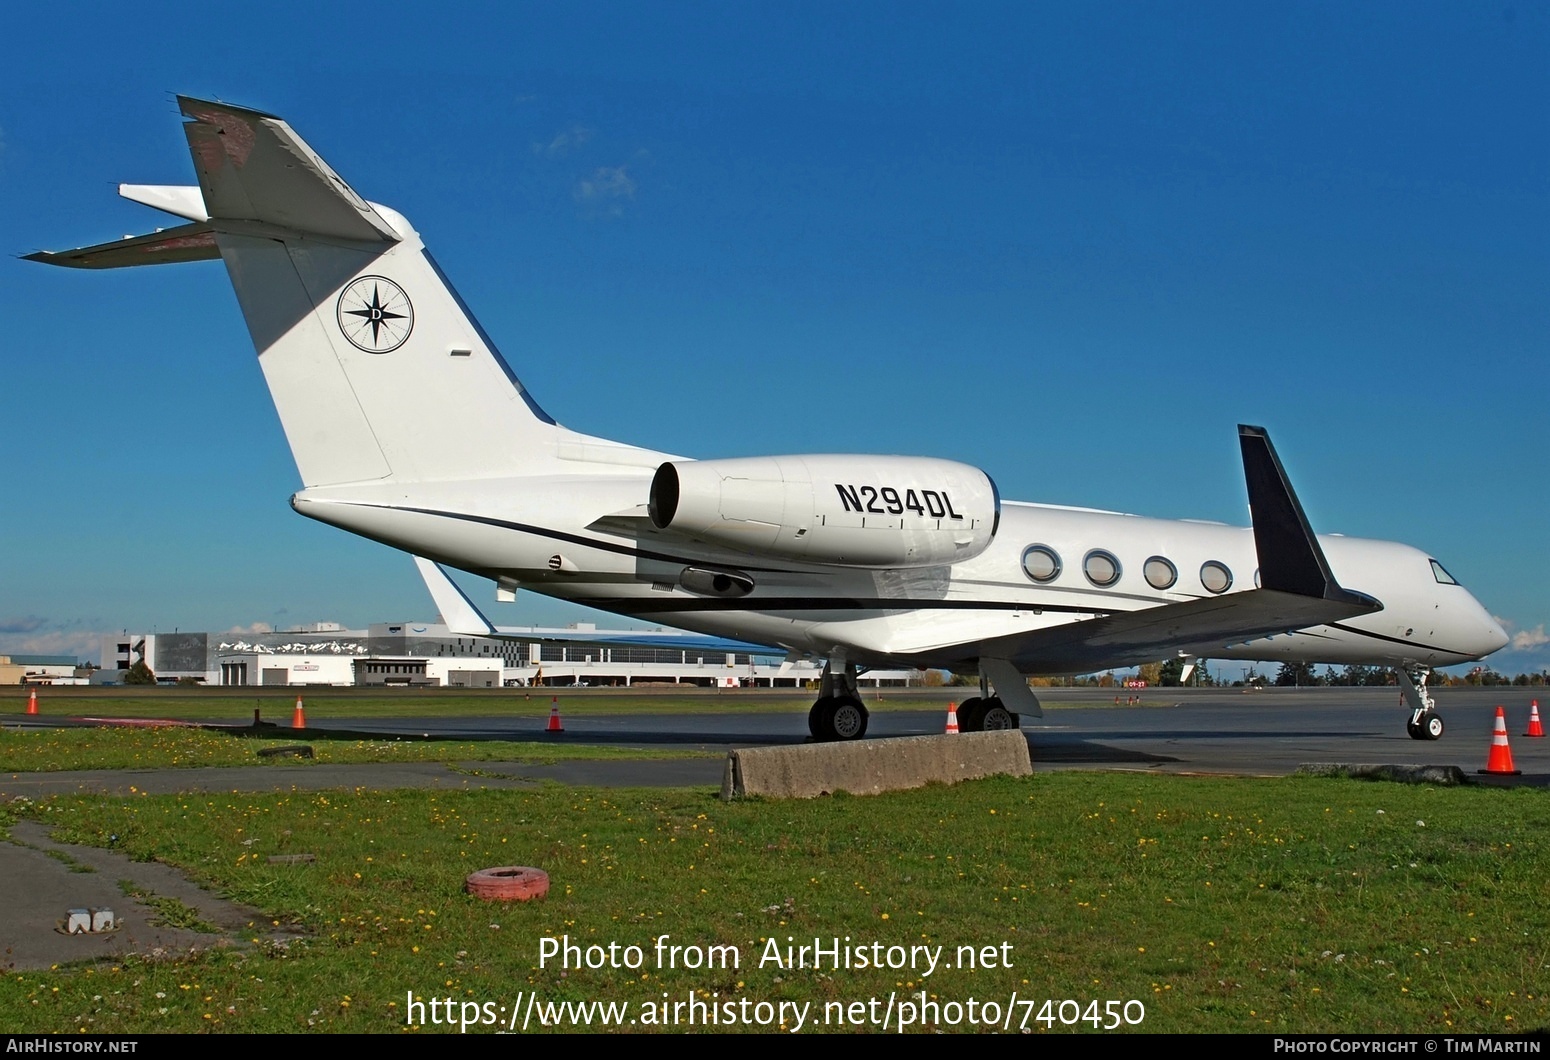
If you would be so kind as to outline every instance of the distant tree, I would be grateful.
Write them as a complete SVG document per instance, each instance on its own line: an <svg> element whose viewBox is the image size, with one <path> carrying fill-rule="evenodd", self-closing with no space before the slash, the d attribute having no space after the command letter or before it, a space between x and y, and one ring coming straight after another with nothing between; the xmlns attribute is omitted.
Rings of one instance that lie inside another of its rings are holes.
<svg viewBox="0 0 1550 1060"><path fill-rule="evenodd" d="M1199 659L1192 674L1189 682L1191 686L1200 687L1216 687L1219 682L1212 674L1205 659Z"/></svg>
<svg viewBox="0 0 1550 1060"><path fill-rule="evenodd" d="M1303 662L1286 662L1280 668L1274 682L1278 686L1305 687L1319 685L1320 681L1316 675L1311 664Z"/></svg>
<svg viewBox="0 0 1550 1060"><path fill-rule="evenodd" d="M125 685L156 685L156 679L153 672L145 662L143 658L137 660L125 673L124 680Z"/></svg>
<svg viewBox="0 0 1550 1060"><path fill-rule="evenodd" d="M1343 686L1361 686L1368 683L1369 672L1370 668L1359 664L1350 664L1345 667L1340 674L1337 683Z"/></svg>
<svg viewBox="0 0 1550 1060"><path fill-rule="evenodd" d="M1176 657L1164 661L1158 667L1158 685L1165 687L1176 687L1180 685L1184 663L1182 659Z"/></svg>

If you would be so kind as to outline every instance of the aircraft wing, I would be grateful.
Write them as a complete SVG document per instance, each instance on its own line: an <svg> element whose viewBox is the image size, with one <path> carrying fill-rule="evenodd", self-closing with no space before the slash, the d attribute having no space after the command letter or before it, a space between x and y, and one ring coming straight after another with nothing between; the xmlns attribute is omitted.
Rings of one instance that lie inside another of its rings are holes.
<svg viewBox="0 0 1550 1060"><path fill-rule="evenodd" d="M1010 660L1022 673L1076 673L1148 663L1175 655L1210 657L1225 648L1266 637L1334 622L1379 608L1354 602L1340 603L1269 589L1259 589L1111 615L982 642L974 647L973 655Z"/></svg>
<svg viewBox="0 0 1550 1060"><path fill-rule="evenodd" d="M1224 648L1381 610L1383 604L1369 596L1345 589L1336 580L1264 428L1240 425L1240 441L1259 565L1259 588L1108 615L965 645L953 652L963 661L980 658L1008 660L1023 673L1075 673L1151 662L1173 655L1210 656Z"/></svg>
<svg viewBox="0 0 1550 1060"><path fill-rule="evenodd" d="M500 627L492 624L452 580L440 565L417 555L414 560L444 622L453 634L496 639L515 639L664 648L750 654L771 657L784 657L789 653L783 648L674 630L626 631L561 630L532 627Z"/></svg>

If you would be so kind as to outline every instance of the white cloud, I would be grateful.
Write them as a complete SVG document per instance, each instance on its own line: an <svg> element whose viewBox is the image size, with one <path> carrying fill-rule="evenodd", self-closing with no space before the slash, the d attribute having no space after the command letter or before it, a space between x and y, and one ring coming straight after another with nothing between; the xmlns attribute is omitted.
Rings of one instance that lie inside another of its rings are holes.
<svg viewBox="0 0 1550 1060"><path fill-rule="evenodd" d="M231 635L243 636L247 635L266 634L275 631L270 623L260 621L244 626L238 625L221 632L220 636Z"/></svg>
<svg viewBox="0 0 1550 1060"><path fill-rule="evenodd" d="M547 158L562 158L587 142L593 137L593 130L579 125L558 133L548 144L534 143L532 147L534 153Z"/></svg>
<svg viewBox="0 0 1550 1060"><path fill-rule="evenodd" d="M599 167L591 177L578 182L573 194L576 201L594 211L611 216L621 216L624 202L633 200L637 187L635 180L630 177L625 166L613 167Z"/></svg>
<svg viewBox="0 0 1550 1060"><path fill-rule="evenodd" d="M1512 635L1511 650L1516 651L1526 651L1543 646L1550 642L1550 636L1546 633L1544 624L1542 623L1531 630L1522 630Z"/></svg>
<svg viewBox="0 0 1550 1060"><path fill-rule="evenodd" d="M114 635L114 631L69 628L47 630L22 634L10 633L0 635L0 655L63 655L100 663L101 646L104 639Z"/></svg>
<svg viewBox="0 0 1550 1060"><path fill-rule="evenodd" d="M46 624L46 620L40 617L32 615L0 618L0 634L32 633Z"/></svg>

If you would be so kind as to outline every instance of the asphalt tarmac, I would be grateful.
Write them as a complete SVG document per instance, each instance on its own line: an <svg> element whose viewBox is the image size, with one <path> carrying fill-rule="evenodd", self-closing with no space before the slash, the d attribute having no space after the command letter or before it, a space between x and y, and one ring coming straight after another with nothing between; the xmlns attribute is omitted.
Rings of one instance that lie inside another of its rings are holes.
<svg viewBox="0 0 1550 1060"><path fill-rule="evenodd" d="M1447 728L1439 741L1414 741L1405 734L1406 711L1392 688L1272 688L1259 691L1236 689L1152 689L1137 706L1112 690L1050 689L1040 694L1054 706L1040 719L1023 719L1035 769L1117 769L1177 774L1279 776L1310 763L1451 765L1483 783L1550 786L1550 739L1528 739L1529 703L1539 692L1529 688L1443 689L1435 696ZM720 785L726 749L808 742L805 714L774 708L758 695L727 697L737 708L715 713L588 714L585 697L566 697L561 691L564 733L545 733L545 718L507 716L363 718L312 722L296 739L358 738L363 735L469 740L539 740L565 745L693 749L714 757L665 761L643 760L575 761L543 766L481 762L455 767L430 762L350 766L310 765L128 771L93 770L0 775L0 798L76 792L281 790L341 787L509 787L548 781L597 786L675 786ZM942 710L890 709L888 700L869 697L869 739L941 733L950 692L942 691ZM1480 772L1489 763L1496 706L1506 707L1510 751L1518 776L1487 776ZM10 715L5 725L56 724L62 719Z"/></svg>
<svg viewBox="0 0 1550 1060"><path fill-rule="evenodd" d="M1114 690L1048 690L1043 697L1055 705L1040 719L1023 719L1035 768L1123 769L1192 774L1263 776L1288 775L1307 763L1350 763L1455 765L1473 777L1488 764L1497 705L1506 707L1510 750L1521 776L1510 782L1550 786L1550 739L1525 739L1532 689L1443 689L1436 697L1446 730L1439 741L1416 741L1405 733L1407 714L1393 688L1274 688L1257 691L1237 689L1147 690L1142 705L1128 705L1123 691L1116 705ZM756 697L744 709L715 713L567 714L562 735L543 733L545 719L499 717L355 719L338 725L351 731L437 738L531 740L624 747L678 747L717 752L736 747L803 743L809 739L804 714L761 710ZM869 698L869 739L942 733L947 695L941 711L889 709L888 701ZM653 783L631 763L590 763L630 784ZM703 783L720 783L720 760L703 765ZM308 732L328 732L331 723L320 723Z"/></svg>

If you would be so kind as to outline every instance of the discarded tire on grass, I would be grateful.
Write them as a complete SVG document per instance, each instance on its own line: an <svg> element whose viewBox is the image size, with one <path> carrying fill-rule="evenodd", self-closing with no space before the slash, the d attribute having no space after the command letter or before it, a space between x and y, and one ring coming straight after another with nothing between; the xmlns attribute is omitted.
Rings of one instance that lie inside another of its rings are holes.
<svg viewBox="0 0 1550 1060"><path fill-rule="evenodd" d="M469 875L466 880L466 889L471 895L485 900L522 901L543 897L549 889L549 877L545 871L532 867L510 866L485 869Z"/></svg>

